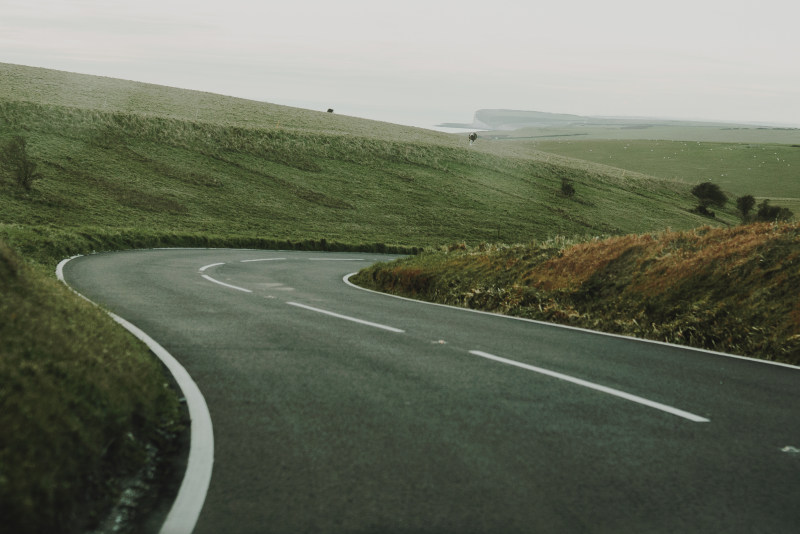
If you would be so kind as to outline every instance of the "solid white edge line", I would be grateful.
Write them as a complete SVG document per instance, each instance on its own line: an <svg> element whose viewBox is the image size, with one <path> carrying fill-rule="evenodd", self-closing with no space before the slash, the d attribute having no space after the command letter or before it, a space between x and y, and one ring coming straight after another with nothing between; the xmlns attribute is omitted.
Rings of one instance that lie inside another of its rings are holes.
<svg viewBox="0 0 800 534"><path fill-rule="evenodd" d="M800 370L800 366L784 363L715 351L661 341L605 332L578 327L520 317L513 316L432 302L400 296L365 288L350 282L349 278L357 274L357 271L343 276L344 283L356 289L402 300L484 315L565 329L638 342L660 345L734 359L744 360L753 363L765 364L797 370Z"/></svg>
<svg viewBox="0 0 800 534"><path fill-rule="evenodd" d="M397 328L352 317L321 309L294 302L286 302L290 305L308 310L338 318L365 325L385 330L396 333L404 333L405 331Z"/></svg>
<svg viewBox="0 0 800 534"><path fill-rule="evenodd" d="M262 258L260 259L254 259L240 260L241 263L255 262L270 261L275 261L286 260L286 258Z"/></svg>
<svg viewBox="0 0 800 534"><path fill-rule="evenodd" d="M236 286L219 281L207 275L203 274L201 277L209 281L231 289L232 289L248 293L252 293L252 290Z"/></svg>
<svg viewBox="0 0 800 534"><path fill-rule="evenodd" d="M81 255L76 255L69 258L63 260L57 265L56 269L56 273L57 279L69 287L64 278L63 271L64 266L70 261L76 258L81 257ZM73 290L77 295L78 293Z"/></svg>
<svg viewBox="0 0 800 534"><path fill-rule="evenodd" d="M470 350L469 353L483 358L506 364L552 377L578 385L627 400L696 422L709 422L710 420L683 410L611 388L564 374L512 360L500 357L486 352L475 350Z"/></svg>
<svg viewBox="0 0 800 534"><path fill-rule="evenodd" d="M126 320L110 312L105 311L118 323L147 345L150 350L162 361L176 381L186 401L190 419L190 430L191 434L189 455L185 474L177 496L159 534L189 534L193 531L205 500L210 481L214 458L214 443L212 422L205 399L194 381L183 366L165 349L141 330ZM77 255L61 261L56 268L57 278L79 296L96 305L92 301L71 288L64 278L63 269L68 261L82 256Z"/></svg>
<svg viewBox="0 0 800 534"><path fill-rule="evenodd" d="M191 425L190 451L184 477L175 500L160 530L160 534L189 534L193 531L203 506L211 478L214 460L214 444L213 429L209 411L205 400L197 385L182 365L164 348L140 329L126 320L108 311L111 317L144 343L163 362L178 383L187 404Z"/></svg>

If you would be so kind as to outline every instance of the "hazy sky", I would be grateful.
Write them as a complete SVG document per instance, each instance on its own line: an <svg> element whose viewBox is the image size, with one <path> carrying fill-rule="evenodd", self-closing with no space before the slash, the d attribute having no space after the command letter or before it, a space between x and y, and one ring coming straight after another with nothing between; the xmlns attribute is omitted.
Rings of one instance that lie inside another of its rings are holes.
<svg viewBox="0 0 800 534"><path fill-rule="evenodd" d="M0 61L208 91L311 109L334 108L337 113L428 127L440 122L469 122L477 108L503 108L592 115L616 115L800 124L800 2L793 0L677 0L650 2L643 0L398 0L126 0L0 0Z"/></svg>

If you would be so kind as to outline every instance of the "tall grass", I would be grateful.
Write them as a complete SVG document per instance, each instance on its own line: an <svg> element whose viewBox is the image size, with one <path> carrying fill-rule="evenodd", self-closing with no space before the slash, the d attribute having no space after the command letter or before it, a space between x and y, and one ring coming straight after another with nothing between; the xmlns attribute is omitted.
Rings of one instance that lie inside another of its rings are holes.
<svg viewBox="0 0 800 534"><path fill-rule="evenodd" d="M116 326L105 313L77 297L51 277L31 267L0 241L0 408L0 502L4 532L81 532L94 525L124 487L124 479L136 475L150 455L164 456L174 446L172 437L182 428L177 399L165 380L161 367L141 345Z"/></svg>
<svg viewBox="0 0 800 534"><path fill-rule="evenodd" d="M359 273L352 281L372 288L438 302L539 319L795 364L800 364L800 306L795 289L800 286L800 224L761 224L724 229L702 228L690 231L633 235L559 244L551 241L512 246L451 247L386 264L379 264Z"/></svg>

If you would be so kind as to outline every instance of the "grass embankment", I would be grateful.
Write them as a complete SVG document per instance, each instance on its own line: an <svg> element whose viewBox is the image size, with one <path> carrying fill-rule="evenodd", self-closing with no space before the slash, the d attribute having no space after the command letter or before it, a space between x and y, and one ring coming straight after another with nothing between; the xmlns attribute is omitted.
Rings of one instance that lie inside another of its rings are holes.
<svg viewBox="0 0 800 534"><path fill-rule="evenodd" d="M149 456L167 453L181 424L177 401L152 355L99 309L77 297L50 276L29 265L0 242L0 418L0 506L4 532L81 532L94 524L113 503L128 477L136 475Z"/></svg>
<svg viewBox="0 0 800 534"><path fill-rule="evenodd" d="M755 224L728 229L703 228L691 231L633 235L568 244L556 241L513 246L452 247L385 264L378 264L363 271L352 280L366 287L426 300L612 332L800 365L800 305L795 288L800 287L800 224Z"/></svg>

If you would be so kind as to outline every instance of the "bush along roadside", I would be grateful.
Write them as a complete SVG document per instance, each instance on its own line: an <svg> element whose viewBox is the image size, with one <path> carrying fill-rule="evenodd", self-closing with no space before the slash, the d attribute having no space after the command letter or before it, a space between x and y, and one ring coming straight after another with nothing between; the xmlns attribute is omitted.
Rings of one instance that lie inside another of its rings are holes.
<svg viewBox="0 0 800 534"><path fill-rule="evenodd" d="M553 241L523 245L453 246L365 269L351 281L370 288L432 301L530 318L800 365L800 302L796 292L800 284L800 223L761 223L726 229L699 228L694 231L624 236L566 244Z"/></svg>
<svg viewBox="0 0 800 534"><path fill-rule="evenodd" d="M4 531L19 533L38 532L82 532L95 526L107 514L129 481L139 475L147 464L175 453L179 435L185 426L176 394L158 360L100 309L78 297L39 267L29 265L0 240L0 430L0 507Z"/></svg>

